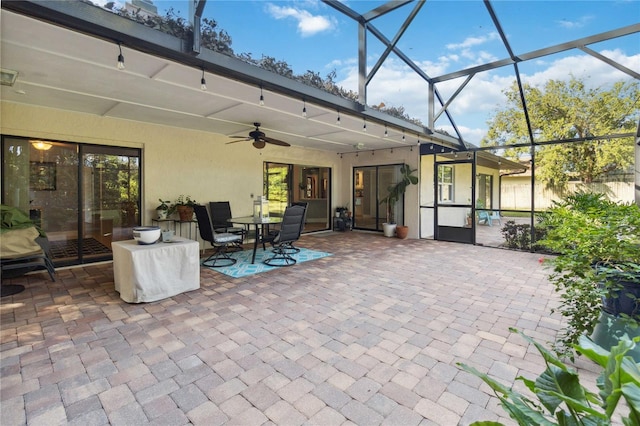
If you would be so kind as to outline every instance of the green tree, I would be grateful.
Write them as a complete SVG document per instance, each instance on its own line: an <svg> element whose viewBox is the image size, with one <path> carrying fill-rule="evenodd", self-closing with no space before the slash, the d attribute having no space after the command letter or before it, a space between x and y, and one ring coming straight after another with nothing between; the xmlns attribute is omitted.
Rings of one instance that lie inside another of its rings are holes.
<svg viewBox="0 0 640 426"><path fill-rule="evenodd" d="M615 138L607 140L587 141L592 137L634 132L637 125L640 101L640 90L638 82L616 82L610 89L586 87L585 82L572 76L569 81L549 80L542 89L527 85L523 86L533 134L537 142L570 139L587 139L583 142L552 144L539 147L536 156L536 176L549 186L561 187L570 179L578 179L585 183L593 182L601 176L614 170L624 170L633 163L633 138ZM518 158L524 152L528 152L529 148L507 148L513 145L530 143L528 130L518 89L515 83L504 92L507 100L505 107L497 111L488 122L490 128L481 146L506 146L505 156Z"/></svg>

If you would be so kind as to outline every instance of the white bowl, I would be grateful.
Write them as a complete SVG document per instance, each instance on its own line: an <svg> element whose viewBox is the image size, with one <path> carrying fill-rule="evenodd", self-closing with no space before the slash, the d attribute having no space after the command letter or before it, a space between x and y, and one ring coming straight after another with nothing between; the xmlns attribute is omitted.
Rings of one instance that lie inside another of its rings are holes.
<svg viewBox="0 0 640 426"><path fill-rule="evenodd" d="M161 230L159 226L145 226L141 227L133 227L133 236L136 241L140 244L147 245L156 243L160 238L161 234Z"/></svg>

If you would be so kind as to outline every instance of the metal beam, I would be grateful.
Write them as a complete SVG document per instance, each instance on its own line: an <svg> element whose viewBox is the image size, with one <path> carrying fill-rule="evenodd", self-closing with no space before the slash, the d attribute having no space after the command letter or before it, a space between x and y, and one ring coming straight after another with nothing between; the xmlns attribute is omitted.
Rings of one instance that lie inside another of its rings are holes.
<svg viewBox="0 0 640 426"><path fill-rule="evenodd" d="M591 36L526 53L514 56L520 62L538 58L576 48L578 49L587 45L615 38L640 32L640 24L635 24ZM446 81L472 74L498 68L515 63L517 60L510 58L500 60L435 77L431 77L434 83Z"/></svg>
<svg viewBox="0 0 640 426"><path fill-rule="evenodd" d="M366 13L362 16L365 21L368 22L394 10L399 8L414 1L415 0L396 0L392 1L389 1ZM420 2L424 2L426 0L419 0Z"/></svg>
<svg viewBox="0 0 640 426"><path fill-rule="evenodd" d="M367 24L366 22L359 22L358 25L358 100L363 105L367 105L367 77L366 73L367 65Z"/></svg>
<svg viewBox="0 0 640 426"><path fill-rule="evenodd" d="M376 63L372 68L367 78L367 81L370 81L377 72L393 49L395 48L398 42L424 4L424 0L420 0L416 5L407 17L401 26L391 42L387 46L385 50Z"/></svg>
<svg viewBox="0 0 640 426"><path fill-rule="evenodd" d="M517 60L513 52L506 36L491 4L489 0L484 0L485 7L486 7L494 24L509 55L513 60Z"/></svg>
<svg viewBox="0 0 640 426"><path fill-rule="evenodd" d="M434 116L433 121L435 122L443 112L447 109L450 104L470 81L472 79L473 75L469 75L466 79L458 88L455 92L446 102L442 107L440 111Z"/></svg>
<svg viewBox="0 0 640 426"><path fill-rule="evenodd" d="M632 77L636 79L640 79L640 73L636 72L613 60L604 56L597 52L585 46L579 47L579 49L588 54L598 59L599 59L624 73L625 73Z"/></svg>
<svg viewBox="0 0 640 426"><path fill-rule="evenodd" d="M347 6L343 3L337 0L322 0L322 2L342 13L348 17L349 17L357 22L365 22L364 17Z"/></svg>
<svg viewBox="0 0 640 426"><path fill-rule="evenodd" d="M192 0L193 12L192 20L193 34L192 52L199 55L201 46L201 17L207 0Z"/></svg>

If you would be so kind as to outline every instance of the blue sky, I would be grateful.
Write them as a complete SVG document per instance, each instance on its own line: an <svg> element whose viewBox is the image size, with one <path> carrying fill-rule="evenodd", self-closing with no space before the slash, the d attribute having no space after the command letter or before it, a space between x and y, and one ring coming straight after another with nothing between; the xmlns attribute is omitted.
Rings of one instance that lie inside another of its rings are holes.
<svg viewBox="0 0 640 426"><path fill-rule="evenodd" d="M221 28L229 33L235 53L251 53L255 59L264 54L287 62L298 75L310 69L324 76L335 69L338 82L345 88L357 90L357 27L353 21L318 0L208 0L203 16L215 19ZM508 54L482 1L428 0L397 46L430 76L436 76L495 60L507 58ZM640 22L640 1L514 1L497 0L491 3L515 54L525 53ZM487 129L486 120L504 101L501 91L514 80L513 66L477 74L449 108L466 140L477 144ZM409 114L427 123L426 83L393 54L369 85L367 103L403 106ZM566 79L572 73L577 77L588 78L589 85L605 87L615 80L631 78L581 51L573 50L518 65L523 81L538 86L550 79ZM640 71L640 33L595 45L589 47L635 71ZM414 6L409 4L372 22L390 40ZM153 0L161 15L171 7L182 16L188 17L189 1ZM385 48L374 36L368 36L368 66L372 66ZM364 13L380 5L383 1L347 0L345 4L359 13ZM446 99L458 88L462 80L440 83L437 88ZM449 123L440 118L435 127L451 131Z"/></svg>

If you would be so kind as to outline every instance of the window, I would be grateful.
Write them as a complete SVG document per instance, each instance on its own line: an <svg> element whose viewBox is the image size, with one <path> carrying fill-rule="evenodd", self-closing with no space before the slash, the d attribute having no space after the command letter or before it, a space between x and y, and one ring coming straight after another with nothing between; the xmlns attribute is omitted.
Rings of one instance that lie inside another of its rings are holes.
<svg viewBox="0 0 640 426"><path fill-rule="evenodd" d="M489 209L493 209L493 176L486 174L477 174L476 191L477 193L476 208L484 209L483 208Z"/></svg>
<svg viewBox="0 0 640 426"><path fill-rule="evenodd" d="M454 198L454 166L439 166L438 169L438 202L453 202Z"/></svg>

